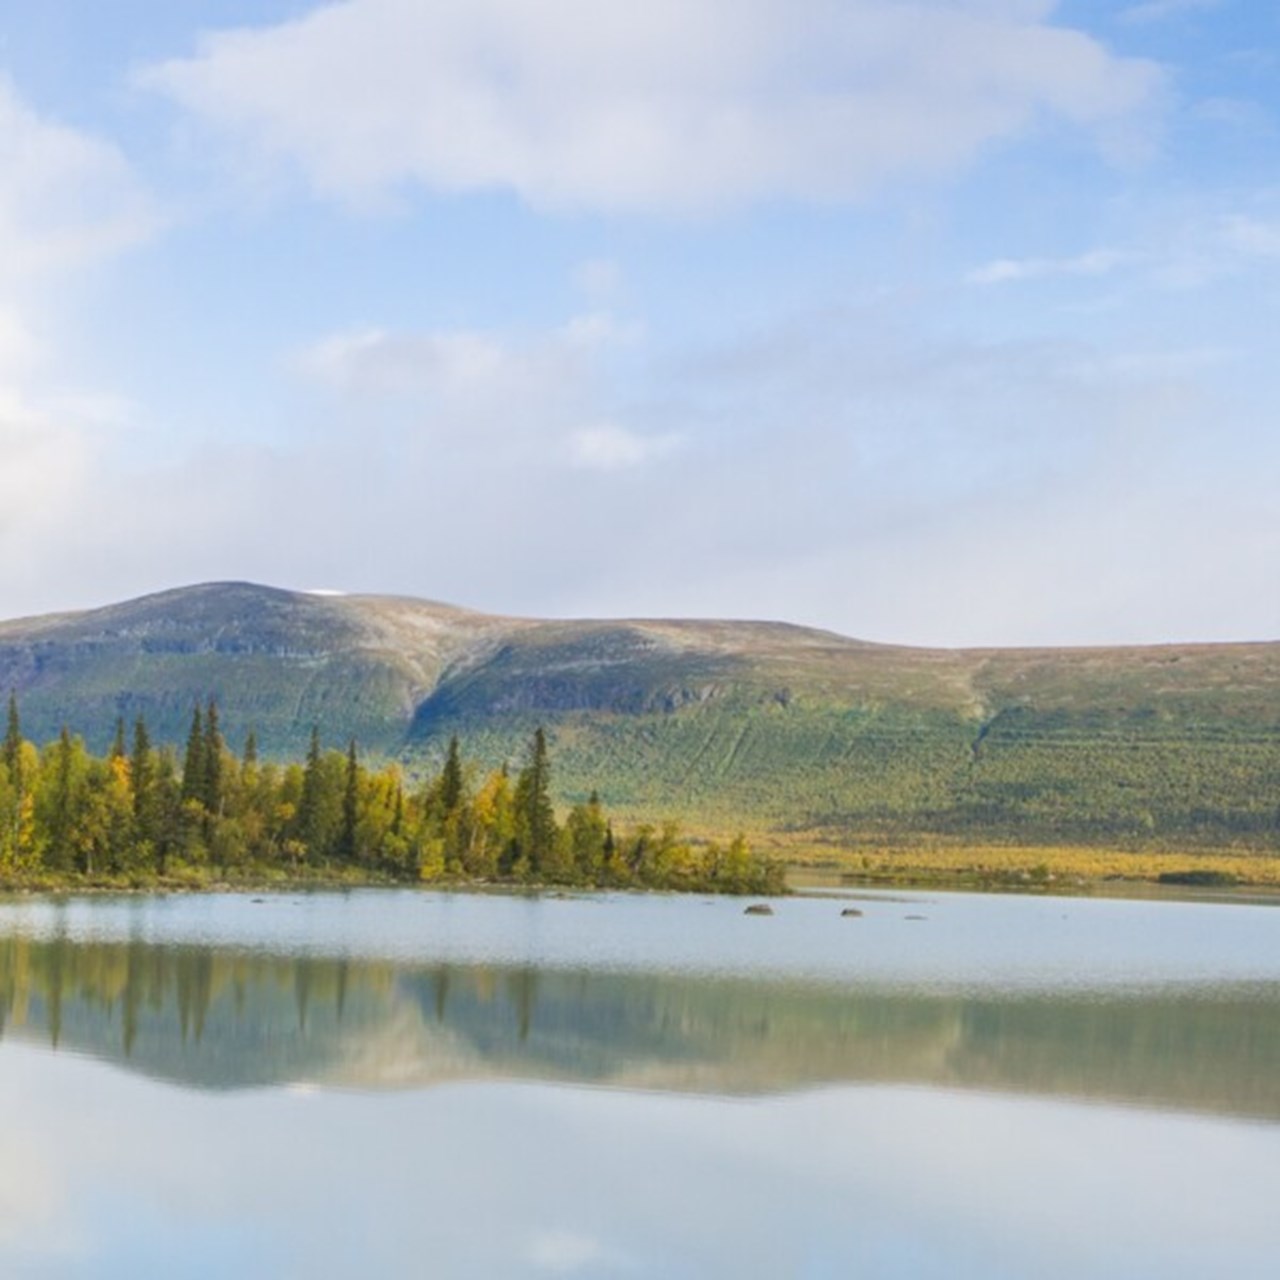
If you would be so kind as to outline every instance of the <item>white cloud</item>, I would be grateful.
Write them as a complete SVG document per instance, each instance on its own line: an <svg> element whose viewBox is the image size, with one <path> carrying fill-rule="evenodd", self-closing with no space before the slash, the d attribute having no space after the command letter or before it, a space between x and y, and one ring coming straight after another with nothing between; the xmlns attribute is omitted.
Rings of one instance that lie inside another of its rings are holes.
<svg viewBox="0 0 1280 1280"><path fill-rule="evenodd" d="M1133 254L1111 249L1097 249L1079 255L1057 258L1000 259L986 264L970 272L966 278L970 284L991 285L1061 276L1076 277L1102 277L1133 261Z"/></svg>
<svg viewBox="0 0 1280 1280"><path fill-rule="evenodd" d="M28 580L42 571L41 556L51 543L60 543L74 524L77 509L91 487L98 442L92 430L70 416L53 417L30 404L20 391L0 387L0 559L5 565L7 579Z"/></svg>
<svg viewBox="0 0 1280 1280"><path fill-rule="evenodd" d="M671 439L638 436L615 424L600 426L601 391L612 358L640 342L641 330L606 313L587 313L549 330L524 334L460 330L408 333L372 329L328 336L294 358L295 367L315 383L340 392L363 407L363 418L396 424L421 441L449 440L452 448L488 451L499 437L511 453L544 450L556 453L552 440L570 440L567 459L572 465L606 470L637 465L670 450Z"/></svg>
<svg viewBox="0 0 1280 1280"><path fill-rule="evenodd" d="M1072 642L1269 635L1280 628L1277 600L1262 586L1280 562L1273 515L1274 446L1212 388L1236 377L1215 352L1180 354L1062 342L974 343L936 337L873 306L864 313L815 315L697 356L628 349L634 378L609 372L617 347L574 347L565 324L539 333L358 334L322 342L313 431L287 455L215 449L167 472L112 479L109 497L87 505L83 519L105 533L76 563L108 595L111 584L231 577L423 594L505 613L764 615L823 625L872 639L943 643ZM1252 459L1247 483L1229 458L1248 449ZM652 384L663 389L658 400L634 393ZM126 492L148 493L145 504L120 500Z"/></svg>
<svg viewBox="0 0 1280 1280"><path fill-rule="evenodd" d="M44 354L41 344L32 332L21 311L16 305L0 303L0 387L17 379L26 376L38 366Z"/></svg>
<svg viewBox="0 0 1280 1280"><path fill-rule="evenodd" d="M1221 224L1221 233L1226 246L1244 256L1252 258L1280 258L1280 220L1264 220L1253 216L1237 214L1225 217Z"/></svg>
<svg viewBox="0 0 1280 1280"><path fill-rule="evenodd" d="M154 231L159 217L119 151L109 143L40 117L18 97L9 81L0 74L0 284L67 269L134 245Z"/></svg>
<svg viewBox="0 0 1280 1280"><path fill-rule="evenodd" d="M21 99L7 79L0 74L0 561L7 566L6 586L41 574L40 549L65 539L92 484L103 428L118 424L129 408L113 397L60 384L50 321L69 279L86 266L140 242L158 227L157 213L120 152L109 143L42 117Z"/></svg>
<svg viewBox="0 0 1280 1280"><path fill-rule="evenodd" d="M482 387L513 376L520 359L490 336L469 332L447 332L427 334L395 334L377 328L327 337L299 357L299 368L340 389L362 392L432 391L465 394L469 388Z"/></svg>
<svg viewBox="0 0 1280 1280"><path fill-rule="evenodd" d="M1260 265L1280 262L1280 222L1274 193L1260 193L1243 208L1206 201L1206 207L1180 210L1172 217L1166 210L1146 210L1133 220L1120 246L1096 248L1076 255L1008 257L986 262L966 273L964 280L970 285L993 286L1062 279L1095 280L1123 274L1128 282L1135 281L1165 290L1195 290L1258 270Z"/></svg>
<svg viewBox="0 0 1280 1280"><path fill-rule="evenodd" d="M139 82L166 94L236 146L237 164L254 155L269 168L287 160L320 194L356 203L385 200L409 183L445 193L508 188L537 208L699 210L769 198L840 200L860 197L894 181L950 174L990 143L1024 136L1044 120L1061 121L1113 143L1159 100L1162 75L1151 63L1113 55L1087 34L1050 23L1051 0L652 0L638 5L581 0L433 0L342 0L277 26L223 31L202 36L196 55L143 68Z"/></svg>
<svg viewBox="0 0 1280 1280"><path fill-rule="evenodd" d="M590 359L594 351L628 339L635 332L606 314L593 313L575 317L557 329L525 337L480 331L454 330L419 333L392 332L375 328L325 337L297 357L296 365L303 372L342 390L386 392L402 391L463 394L517 382L528 384L567 374L569 367Z"/></svg>
<svg viewBox="0 0 1280 1280"><path fill-rule="evenodd" d="M680 446L680 437L672 433L644 436L613 423L604 423L579 430L570 437L570 454L573 464L582 469L602 471L614 471L630 469L669 455Z"/></svg>
<svg viewBox="0 0 1280 1280"><path fill-rule="evenodd" d="M294 358L307 429L281 450L210 445L169 465L101 466L94 430L54 431L58 415L0 411L0 449L16 468L0 478L0 595L48 608L109 599L190 580L228 578L416 594L515 613L773 616L876 639L937 643L1042 643L1262 636L1280 633L1280 602L1269 588L1280 562L1273 493L1280 457L1262 403L1274 403L1274 375L1250 406L1237 386L1247 364L1212 344L1172 343L1147 330L1141 346L1064 340L962 341L932 314L904 315L895 300L879 298L861 310L816 312L696 351L594 312L539 330L356 331L329 335Z"/></svg>

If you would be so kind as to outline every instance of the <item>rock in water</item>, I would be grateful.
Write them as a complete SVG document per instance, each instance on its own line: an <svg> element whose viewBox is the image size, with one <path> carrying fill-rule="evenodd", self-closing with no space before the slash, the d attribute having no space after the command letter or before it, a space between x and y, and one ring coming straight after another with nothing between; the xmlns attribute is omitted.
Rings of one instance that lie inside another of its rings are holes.
<svg viewBox="0 0 1280 1280"><path fill-rule="evenodd" d="M841 915L843 917L858 918L863 916L862 910L850 907L842 910Z"/></svg>
<svg viewBox="0 0 1280 1280"><path fill-rule="evenodd" d="M773 909L768 903L758 903L749 905L745 909L744 914L748 915L765 916L772 916L774 913Z"/></svg>

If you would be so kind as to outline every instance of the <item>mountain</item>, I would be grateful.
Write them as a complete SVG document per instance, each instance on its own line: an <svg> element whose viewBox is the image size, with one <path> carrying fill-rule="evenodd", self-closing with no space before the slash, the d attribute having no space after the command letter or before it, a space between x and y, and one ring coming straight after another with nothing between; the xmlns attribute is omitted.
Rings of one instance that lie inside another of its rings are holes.
<svg viewBox="0 0 1280 1280"><path fill-rule="evenodd" d="M928 837L1280 847L1280 642L1075 649L941 650L874 644L781 623L669 620L543 621L492 616L441 604L397 597L311 595L240 583L182 588L101 609L0 623L0 686L17 690L27 735L46 741L64 721L101 749L119 716L145 715L155 738L181 743L195 702L214 695L232 740L252 727L268 754L300 754L314 723L334 746L354 735L368 751L402 757L412 770L435 760L452 732L484 763L517 758L534 725L548 727L561 797L579 797L595 785L624 817L680 815L693 827L777 832L844 843Z"/></svg>

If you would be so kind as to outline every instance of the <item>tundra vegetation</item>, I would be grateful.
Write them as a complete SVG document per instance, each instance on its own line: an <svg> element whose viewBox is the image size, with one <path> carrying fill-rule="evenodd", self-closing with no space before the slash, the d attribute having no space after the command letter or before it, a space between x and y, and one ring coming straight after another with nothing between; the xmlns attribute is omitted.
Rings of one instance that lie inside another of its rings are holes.
<svg viewBox="0 0 1280 1280"><path fill-rule="evenodd" d="M463 757L458 738L452 739L439 772L411 786L394 763L371 769L362 762L354 739L344 752L324 748L315 729L304 761L281 763L262 759L251 731L239 755L229 750L215 701L194 708L184 752L153 745L145 720L138 717L130 731L121 719L106 754L94 755L66 728L42 750L24 738L16 699L11 696L0 760L0 881L18 885L256 882L270 879L484 883L636 888L760 894L784 889L782 864L753 855L741 835L723 843L688 841L673 822L616 830L595 791L560 817L552 801L550 756L544 731L535 729L518 772L501 765L484 777Z"/></svg>

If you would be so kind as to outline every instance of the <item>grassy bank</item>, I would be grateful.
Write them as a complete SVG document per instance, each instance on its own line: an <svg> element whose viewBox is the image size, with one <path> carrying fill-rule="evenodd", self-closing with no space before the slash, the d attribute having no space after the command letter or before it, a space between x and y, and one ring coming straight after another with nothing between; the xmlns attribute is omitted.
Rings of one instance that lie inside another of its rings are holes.
<svg viewBox="0 0 1280 1280"><path fill-rule="evenodd" d="M1030 892L1086 892L1120 885L1195 888L1236 887L1280 890L1280 856L1233 851L1161 852L1042 846L933 844L844 849L777 839L766 851L786 867L789 887L802 890L808 883L893 888L928 887ZM165 874L106 874L90 875L40 873L0 877L0 893L88 893L277 892L419 887L432 890L470 892L561 892L566 885L449 876L418 885L372 869L304 867L292 872L273 867L221 871L205 866L175 867Z"/></svg>
<svg viewBox="0 0 1280 1280"><path fill-rule="evenodd" d="M789 866L799 872L814 871L839 875L850 882L888 886L925 885L1001 889L1082 889L1120 881L1141 884L1180 884L1192 887L1241 886L1280 888L1280 856L1264 853L1244 853L1235 850L1159 851L1106 850L1093 847L1023 845L980 845L939 843L842 850L820 845L794 845L784 855Z"/></svg>

